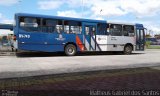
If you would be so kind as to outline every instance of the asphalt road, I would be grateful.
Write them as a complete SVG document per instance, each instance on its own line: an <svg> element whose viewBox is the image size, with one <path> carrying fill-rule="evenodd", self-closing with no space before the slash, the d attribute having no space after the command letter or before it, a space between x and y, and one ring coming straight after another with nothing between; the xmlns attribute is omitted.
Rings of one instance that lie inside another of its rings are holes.
<svg viewBox="0 0 160 96"><path fill-rule="evenodd" d="M91 71L102 70L119 69L128 68L147 67L160 66L160 50L147 50L143 52L134 52L133 54L129 55L114 54L106 53L105 54L99 53L94 54L96 53L79 54L78 56L68 57L60 53L53 54L51 53L29 53L21 54L17 56L0 56L0 78L6 78L21 77L32 76L43 75L58 74L65 73L80 72Z"/></svg>

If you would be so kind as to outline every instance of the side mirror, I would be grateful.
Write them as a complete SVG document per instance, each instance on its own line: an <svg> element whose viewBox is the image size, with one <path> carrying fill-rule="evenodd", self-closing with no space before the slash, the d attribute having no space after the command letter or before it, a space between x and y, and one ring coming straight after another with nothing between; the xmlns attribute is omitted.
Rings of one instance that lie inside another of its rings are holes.
<svg viewBox="0 0 160 96"><path fill-rule="evenodd" d="M144 28L144 34L147 35L147 33L148 29L146 28Z"/></svg>

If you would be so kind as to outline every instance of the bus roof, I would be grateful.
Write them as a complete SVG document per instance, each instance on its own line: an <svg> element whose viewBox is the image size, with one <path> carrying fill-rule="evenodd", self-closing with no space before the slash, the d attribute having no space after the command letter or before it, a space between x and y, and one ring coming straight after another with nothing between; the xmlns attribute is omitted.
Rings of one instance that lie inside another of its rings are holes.
<svg viewBox="0 0 160 96"><path fill-rule="evenodd" d="M96 20L90 19L76 18L67 17L59 16L53 16L45 15L35 14L21 13L16 13L16 16L22 16L35 17L44 18L48 18L59 19L68 20L79 21L86 22L99 23L106 23L106 21L104 20Z"/></svg>
<svg viewBox="0 0 160 96"><path fill-rule="evenodd" d="M108 22L106 23L113 24L117 24L126 25L130 25L142 27L143 25L144 24L132 23L120 22Z"/></svg>
<svg viewBox="0 0 160 96"><path fill-rule="evenodd" d="M130 25L135 26L135 27L140 29L144 29L144 28L143 24L134 23L136 24L132 23L128 23L116 22L106 22L109 24L115 24L126 25Z"/></svg>
<svg viewBox="0 0 160 96"><path fill-rule="evenodd" d="M136 28L143 29L144 29L144 28L143 24L136 24L136 26L135 24Z"/></svg>
<svg viewBox="0 0 160 96"><path fill-rule="evenodd" d="M137 27L138 28L143 28L143 24L133 23L129 23L115 22L108 22L105 20L97 20L91 19L77 18L68 17L58 16L54 16L46 15L36 14L22 13L16 13L16 16L26 16L31 17L46 18L50 18L57 19L68 20L79 21L83 22L98 23L105 23L118 24L129 25L133 25Z"/></svg>

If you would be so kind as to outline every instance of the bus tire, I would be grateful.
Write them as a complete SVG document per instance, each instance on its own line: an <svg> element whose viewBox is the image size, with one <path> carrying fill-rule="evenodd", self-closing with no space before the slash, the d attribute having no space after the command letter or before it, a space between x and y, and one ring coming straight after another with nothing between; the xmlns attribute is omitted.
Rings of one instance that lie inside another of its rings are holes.
<svg viewBox="0 0 160 96"><path fill-rule="evenodd" d="M128 45L127 44L124 48L124 52L122 52L126 55L130 55L132 52L132 46Z"/></svg>
<svg viewBox="0 0 160 96"><path fill-rule="evenodd" d="M76 54L77 50L76 51L76 46L72 44L68 44L67 46L66 44L65 50L65 54L68 56L74 56Z"/></svg>

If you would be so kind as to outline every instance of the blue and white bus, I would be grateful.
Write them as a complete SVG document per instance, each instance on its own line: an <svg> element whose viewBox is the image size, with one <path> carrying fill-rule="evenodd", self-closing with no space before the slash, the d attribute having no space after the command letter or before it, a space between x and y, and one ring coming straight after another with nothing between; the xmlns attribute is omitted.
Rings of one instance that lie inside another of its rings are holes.
<svg viewBox="0 0 160 96"><path fill-rule="evenodd" d="M122 51L126 54L131 54L132 51L143 51L144 49L145 36L144 32L144 28L142 24L130 24L116 23L108 22L104 20L94 20L86 19L74 18L55 16L38 15L34 14L18 13L15 16L15 25L13 29L14 33L14 48L17 50L33 51L48 52L54 52L61 51L65 52L66 55L71 56L75 55L77 52L94 51Z"/></svg>

